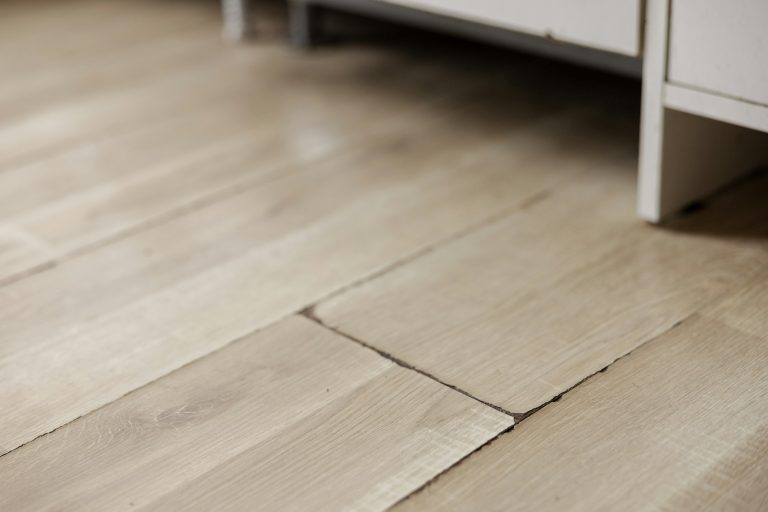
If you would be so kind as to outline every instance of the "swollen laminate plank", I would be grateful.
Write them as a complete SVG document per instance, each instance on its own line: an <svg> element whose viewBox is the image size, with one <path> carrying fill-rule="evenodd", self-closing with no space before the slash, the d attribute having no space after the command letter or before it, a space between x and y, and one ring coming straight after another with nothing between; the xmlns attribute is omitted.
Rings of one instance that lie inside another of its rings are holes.
<svg viewBox="0 0 768 512"><path fill-rule="evenodd" d="M765 290L768 277L764 272L760 280L701 314L692 315L680 325L642 347L517 426L515 431L498 440L395 510L444 511L496 510L587 511L597 510L760 511L768 508L768 345ZM751 307L763 311L759 318L748 313Z"/></svg>
<svg viewBox="0 0 768 512"><path fill-rule="evenodd" d="M210 62L204 57L197 67L186 64L142 85L107 91L100 97L63 103L82 127L89 141L60 155L49 155L48 138L32 138L34 163L4 170L1 207L8 220L3 257L14 264L27 258L33 269L53 262L56 267L4 287L0 293L0 369L4 379L0 392L0 404L7 413L0 428L0 451L8 451L279 318L530 200L560 182L562 174L530 163L562 146L590 138L565 136L591 116L590 107L573 112L573 94L594 99L601 93L593 84L576 82L568 96L547 87L529 87L535 80L551 81L533 62L523 81L502 77L456 108L430 107L437 98L473 88L477 80L461 78L467 71L435 56L425 62L409 54L354 49L307 59L271 47ZM251 185L173 219L163 217L165 206L179 205L224 182L235 185L246 174ZM280 146L302 163L280 173L241 164L274 154L263 161L281 161ZM119 109L126 109L132 132L93 138ZM209 106L249 87L258 95L277 90L254 108L248 100ZM23 130L50 119L46 111L21 127L9 124L20 142L28 142ZM263 145L252 146L237 131L250 125ZM57 250L94 251L65 261L56 261ZM177 90L192 76L206 81L197 91ZM369 126L391 132L374 143L367 139ZM337 155L341 140L360 144L360 150ZM69 146L69 125L53 126ZM132 235L118 242L111 238L119 229ZM157 118L145 129L142 115L149 112ZM247 114L272 113L258 123ZM330 158L313 164L318 155ZM221 170L209 161L226 164Z"/></svg>
<svg viewBox="0 0 768 512"><path fill-rule="evenodd" d="M768 178L749 184L755 189L752 202L744 202L742 192L718 199L703 215L680 220L661 230L638 223L634 217L634 164L627 162L599 168L592 157L593 168L569 185L562 185L541 202L319 305L314 313L324 322L484 400L519 415L535 409L724 294L750 280L768 262L757 235L768 226L768 206L758 198L768 190ZM707 226L732 235L726 237L699 231ZM561 151L560 171L567 169L568 153ZM751 230L752 236L738 236Z"/></svg>
<svg viewBox="0 0 768 512"><path fill-rule="evenodd" d="M460 131L452 127L467 120L464 109L430 129L431 137L414 144L410 133L368 148L359 155L346 155L279 174L257 186L63 262L52 269L0 287L0 373L5 377L0 392L0 408L8 412L0 428L0 446L6 452L267 324L271 323L355 282L368 277L523 203L559 182L562 173L546 172L531 162L554 147L550 135L559 131L568 133L583 114L553 111L529 101L514 108L516 117L502 116L510 130L497 139L488 136L502 119L489 116L488 121ZM486 113L469 104L469 112ZM510 164L520 168L509 173Z"/></svg>
<svg viewBox="0 0 768 512"><path fill-rule="evenodd" d="M69 510L384 510L511 425L512 418L396 364L301 317L291 317L167 376L0 459L0 476L4 490L0 495L0 509L20 511Z"/></svg>

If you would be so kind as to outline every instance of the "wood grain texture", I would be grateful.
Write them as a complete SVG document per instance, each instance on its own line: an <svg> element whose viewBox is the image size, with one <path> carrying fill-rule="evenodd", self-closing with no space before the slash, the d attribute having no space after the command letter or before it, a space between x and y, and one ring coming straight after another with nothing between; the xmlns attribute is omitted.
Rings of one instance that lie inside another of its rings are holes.
<svg viewBox="0 0 768 512"><path fill-rule="evenodd" d="M758 239L736 237L751 230L753 237L762 236L768 213L756 197L739 207L739 191L712 204L706 213L672 223L664 231L637 223L632 214L633 178L629 162L582 173L577 180L536 204L374 280L320 304L315 313L323 321L480 398L515 413L525 413L540 406L648 340L665 331L706 304L751 279L768 261ZM768 189L766 177L748 184L764 195ZM703 227L722 233L733 232L732 237L720 237L700 231ZM561 152L559 170L567 168L568 152Z"/></svg>
<svg viewBox="0 0 768 512"><path fill-rule="evenodd" d="M768 305L763 272L761 281L685 320L683 324L657 338L518 425L514 432L499 439L396 510L505 510L687 510L758 511L768 508L768 377L768 321L764 313Z"/></svg>
<svg viewBox="0 0 768 512"><path fill-rule="evenodd" d="M354 151L357 143L401 137L411 129L425 128L437 122L437 116L424 116L427 104L410 109L396 93L389 102L369 103L371 90L358 96L347 94L346 108L330 110L326 101L333 96L282 88L281 95L262 94L263 99L245 109L241 99L226 99L211 107L197 108L142 129L131 131L100 143L77 146L66 152L0 173L0 217L15 230L24 232L48 247L52 262L182 212L198 203L211 202L269 179L280 172L290 172L292 167L303 166L346 149ZM276 124L265 124L263 119L291 116L292 107L285 105L288 98L304 102L306 109L299 120ZM405 75L389 87L420 87L423 75ZM0 279L9 279L26 268L21 263L0 269ZM355 124L370 114L378 114L382 122L374 126L359 128ZM458 105L438 94L434 99L450 112ZM460 98L463 85L452 90ZM36 266L37 260L31 259L28 266Z"/></svg>
<svg viewBox="0 0 768 512"><path fill-rule="evenodd" d="M195 41L199 12L180 24L179 48L151 62L169 61L169 68L141 63L142 44L130 52L122 47L131 32L106 38L102 49L87 34L67 52L52 50L38 62L64 70L66 58L83 59L79 69L96 82L81 93L76 79L62 78L63 91L37 106L31 95L23 102L35 108L0 122L0 178L4 287L0 288L0 408L7 412L0 427L0 452L11 450L237 339L483 223L529 203L568 178L549 156L563 148L583 146L584 156L606 147L589 143L606 135L624 141L618 152L632 151L632 123L622 119L627 105L609 98L628 83L608 80L595 85L594 75L549 67L537 60L521 58L509 69L507 53L467 57L465 49L446 53L443 43L415 47L363 46L309 56L292 54L273 42L249 48L215 44L193 59L183 46ZM115 1L115 5L85 0L77 8L30 13L28 22L42 23L54 34L80 33L78 23L136 8L128 24L145 17L171 18L185 3ZM133 55L116 79L96 68L111 56L110 48ZM220 21L216 5L209 5L208 28L219 37ZM12 49L39 43L22 35ZM18 62L19 70L36 75L41 69ZM4 98L23 97L23 88L10 89ZM556 85L566 76L572 85L566 92ZM27 3L15 2L8 9L27 9Z"/></svg>
<svg viewBox="0 0 768 512"><path fill-rule="evenodd" d="M4 114L1 124L41 111L42 107L55 105L76 96L81 98L110 89L128 88L141 82L172 72L180 63L191 64L196 54L204 59L219 47L216 37L208 28L210 14L197 2L190 2L190 8L173 13L169 2L129 2L117 0L112 2L93 3L81 2L57 2L68 7L59 10L51 1L44 13L55 13L56 17L49 20L42 19L42 12L35 13L31 6L16 9L28 13L28 19L19 20L9 16L0 21L0 28L6 36L0 44L0 53L4 61L4 69L12 78L0 83L0 109ZM67 23L71 32L56 45L38 36L42 33L57 36Z"/></svg>
<svg viewBox="0 0 768 512"><path fill-rule="evenodd" d="M372 145L358 155L344 155L310 166L301 166L234 195L62 263L41 274L29 276L0 289L2 320L0 324L0 369L8 383L0 388L0 405L8 412L0 430L0 445L6 451L55 428L248 333L303 308L328 295L523 203L560 180L560 174L543 172L538 166L522 165L519 173L508 172L512 154L524 164L553 146L547 137L557 125L564 128L572 124L572 114L555 115L532 102L528 108L516 108L517 117L504 116L508 125L519 130L489 137L501 119L494 117L467 130L453 129L477 108L472 105L430 128L431 137L414 145L408 132ZM397 233L393 238L380 233Z"/></svg>
<svg viewBox="0 0 768 512"><path fill-rule="evenodd" d="M351 341L338 336L301 317L292 317L153 383L0 459L1 509L21 511L68 510L384 510L489 439L510 426L513 419L414 372L402 368Z"/></svg>
<svg viewBox="0 0 768 512"><path fill-rule="evenodd" d="M512 418L294 314L314 304L320 318L466 391L520 413L542 403L629 351L635 351L454 468L403 506L411 509L523 510L624 508L627 499L680 510L765 508L765 334L768 177L760 175L660 231L637 223L633 211L636 126L636 85L519 56L424 37L416 45L375 39L311 54L291 54L269 33L254 46L227 46L219 42L220 24L216 2L133 0L0 1L0 58L11 70L0 86L0 327L0 510L385 510L511 425ZM258 23L279 23L278 15L259 13ZM60 45L45 44L41 34L59 38Z"/></svg>
<svg viewBox="0 0 768 512"><path fill-rule="evenodd" d="M22 58L12 80L5 80L0 89L0 127L2 154L0 170L68 148L75 143L99 150L97 142L125 131L161 122L169 117L227 99L238 100L244 115L271 117L278 125L326 118L329 133L370 90L352 85L378 85L389 94L382 95L380 108L393 107L388 101L406 98L424 88L440 84L440 72L459 77L438 58L419 67L405 55L385 54L356 49L308 58L293 55L277 41L267 39L254 48L222 44L218 9L209 2L191 2L186 6L165 2L117 0L113 2L68 2L74 8L61 11L47 24L41 24L38 13L28 21L30 33L70 34L73 30L85 41L64 52L56 45L41 44L39 38L10 37L14 44L0 50L3 61L20 52L36 65L25 66ZM334 94L345 94L350 103L335 102ZM370 116L378 116L379 111L369 97ZM337 87L317 87L332 80ZM113 19L118 17L122 23L116 28Z"/></svg>
<svg viewBox="0 0 768 512"><path fill-rule="evenodd" d="M242 61L245 57L240 53L226 54L210 50L195 56L190 54L184 59L169 58L157 73L140 74L138 79L129 81L119 86L87 91L76 101L34 102L34 107L17 115L8 115L0 125L0 147L2 154L0 170L30 161L42 152L60 151L74 144L91 143L114 132L132 125L148 124L168 116L188 106L190 100L205 101L232 90L232 81L211 80L211 74L225 73L238 58ZM250 58L265 60L263 53Z"/></svg>
<svg viewBox="0 0 768 512"><path fill-rule="evenodd" d="M0 230L0 270L0 284L3 283L4 277L11 276L23 276L25 272L35 271L50 266L54 256L47 245L41 241L32 237L27 233L9 226L2 226Z"/></svg>
<svg viewBox="0 0 768 512"><path fill-rule="evenodd" d="M78 46L64 55L21 36L15 44L42 59L39 67L22 68L0 93L0 109L5 115L0 122L0 146L8 144L0 159L10 158L0 166L0 230L23 234L26 239L39 241L40 250L31 250L24 242L10 238L12 264L0 266L0 282L6 282L46 264L50 265L236 191L257 184L275 174L348 150L355 151L369 144L423 133L439 122L454 122L457 110L473 115L465 103L479 102L478 89L499 97L499 88L495 74L467 75L438 54L425 61L419 54L352 48L309 58L293 55L276 43L265 42L254 48L225 46L220 42L218 13L195 4L176 17L172 8L118 0L106 8L95 2L72 2L76 7L49 21L39 12L27 21L32 29L42 24L51 31L85 30L94 17L128 14L125 22L135 27L135 41L124 35L104 38L100 45ZM527 101L532 98L524 89L509 87L508 101ZM169 35L159 37L156 19L166 19ZM520 124L543 113L530 109L520 117ZM139 30L142 16L152 19L143 30ZM534 96L544 106L547 94ZM486 129L499 124L497 120L485 123Z"/></svg>

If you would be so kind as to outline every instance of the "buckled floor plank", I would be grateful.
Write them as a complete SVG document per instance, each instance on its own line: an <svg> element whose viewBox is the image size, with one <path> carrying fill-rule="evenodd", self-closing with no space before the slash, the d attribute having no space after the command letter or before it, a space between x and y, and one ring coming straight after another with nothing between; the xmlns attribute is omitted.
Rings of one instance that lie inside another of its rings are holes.
<svg viewBox="0 0 768 512"><path fill-rule="evenodd" d="M395 510L444 511L572 510L577 511L643 509L692 511L711 510L734 511L764 511L768 505L768 375L768 322L764 313L768 308L765 281L768 275L763 271L760 280L685 320L682 324L657 338L519 424L514 431L497 440Z"/></svg>
<svg viewBox="0 0 768 512"><path fill-rule="evenodd" d="M528 163L552 145L548 137L558 125L566 132L580 113L554 112L532 103L506 122L518 128L491 140L484 124L468 130L455 130L451 120L434 124L431 138L414 143L409 132L370 146L359 154L349 154L282 173L254 187L57 264L54 268L1 287L0 371L9 381L0 388L0 405L9 413L3 421L0 445L7 451L59 426L244 335L310 305L330 294L373 275L522 204L558 182L562 175ZM509 173L512 154L522 163L518 172Z"/></svg>
<svg viewBox="0 0 768 512"><path fill-rule="evenodd" d="M378 511L390 506L512 424L512 418L388 360L301 317L292 317L246 338L209 357L189 365L0 459L1 509L18 511L71 510L329 510L352 509Z"/></svg>
<svg viewBox="0 0 768 512"><path fill-rule="evenodd" d="M600 167L592 156L593 168L540 202L363 285L317 305L314 313L326 324L359 339L485 401L524 416L637 347L665 331L704 306L752 279L768 262L760 234L765 229L768 210L757 194L768 191L766 176L744 186L757 189L748 202L736 191L709 204L708 210L657 228L637 222L634 215L634 166L627 163ZM568 168L567 150L563 149L561 170ZM712 233L700 232L706 226Z"/></svg>

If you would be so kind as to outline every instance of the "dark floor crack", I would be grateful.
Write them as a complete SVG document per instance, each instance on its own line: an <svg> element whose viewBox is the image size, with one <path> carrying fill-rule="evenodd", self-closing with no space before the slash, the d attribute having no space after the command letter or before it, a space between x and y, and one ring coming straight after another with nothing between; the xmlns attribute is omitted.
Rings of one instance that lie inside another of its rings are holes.
<svg viewBox="0 0 768 512"><path fill-rule="evenodd" d="M326 323L314 313L314 305L303 310L300 314L312 321L340 336L345 338L366 348L391 361L399 366L417 373L474 400L497 411L514 418L514 413L506 410L501 407L483 400L456 386L446 382L431 374L387 352L381 350L362 340Z"/></svg>
<svg viewBox="0 0 768 512"><path fill-rule="evenodd" d="M607 372L609 368L622 359L626 358L645 345L677 328L693 316L691 315L676 322L663 332L644 342L625 354L615 359L602 368L589 375L543 404L523 413L511 413L479 399L475 399L489 406L513 416L515 423L478 447L445 469L441 471L422 485L394 503L386 510L392 510L402 503L420 493L438 481L441 477L459 466L471 457L492 444L502 437L514 430L525 420L546 407L561 400L564 396L599 374ZM321 323L323 322L305 314L305 316ZM452 386L448 386L464 394L462 391ZM307 308L310 313L313 308ZM374 351L380 352L373 347ZM333 332L338 332L335 328Z"/></svg>
<svg viewBox="0 0 768 512"><path fill-rule="evenodd" d="M492 444L500 438L510 432L514 430L517 424L513 424L500 432L495 436L468 453L438 473L433 477L416 489L398 500L385 510L391 510L412 497L422 492L439 480L442 476L455 469L476 454Z"/></svg>
<svg viewBox="0 0 768 512"><path fill-rule="evenodd" d="M633 349L618 357L600 369L590 374L544 403L528 411L521 413L513 413L516 424L518 424L530 417L550 404L560 401L564 396L594 377L599 374L607 372L611 367L621 360L628 357L639 349L661 336L667 334L671 331L677 328L690 318L690 316L676 322L666 329L660 334L649 339L640 344Z"/></svg>

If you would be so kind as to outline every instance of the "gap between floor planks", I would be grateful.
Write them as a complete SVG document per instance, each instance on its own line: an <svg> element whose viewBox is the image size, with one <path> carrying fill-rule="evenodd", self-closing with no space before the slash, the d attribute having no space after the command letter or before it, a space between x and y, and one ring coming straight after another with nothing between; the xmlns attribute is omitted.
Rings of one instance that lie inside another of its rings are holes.
<svg viewBox="0 0 768 512"><path fill-rule="evenodd" d="M529 207L553 186L573 178L566 173L543 172L559 164L557 148L578 144L586 136L578 129L604 124L607 117L592 105L571 109L572 100L546 89L532 91L492 76L480 101L446 110L444 105L412 115L428 118L423 124L409 123L413 133L428 130L434 140L375 148L365 162L388 156L382 169L378 163L368 170L353 168L333 171L322 168L297 189L313 193L308 198L301 231L310 238L306 245L292 231L299 219L285 209L297 193L267 184L143 230L72 259L58 267L7 285L4 295L16 302L16 317L49 313L50 326L22 325L18 317L6 333L24 354L10 351L6 365L16 364L48 376L53 369L73 389L86 389L76 395L61 393L47 395L51 402L43 420L33 410L45 396L40 391L23 401L24 389L6 395L19 425L26 425L23 436L16 431L10 438L27 439L52 429L159 376L332 293L450 237L518 206ZM317 258L320 249L342 251L350 268L330 268L331 275L307 275L310 289L301 288L283 268L272 268L273 258L299 242L309 258ZM435 81L457 72L454 67L416 68L418 73L426 72L404 96L394 96L396 106L430 92ZM88 378L61 373L62 360L54 369L41 356L43 349L70 361L96 356L99 364ZM288 296L276 297L268 308L252 291L267 282ZM126 353L122 341L140 336L145 341L146 354ZM271 205L266 213L279 217L266 226L259 210L251 212L246 205L250 200ZM156 262L138 263L127 257L151 257L155 250L162 266L188 265L159 274ZM254 311L239 303L224 311L224 300L262 304L265 318L254 318ZM371 231L399 228L397 244L391 244ZM124 276L119 272L135 272L152 269L151 284ZM205 254L190 262L194 255L223 241L227 246L215 257ZM240 239L245 228L270 231L254 241ZM207 234L196 232L214 219L230 223ZM211 292L217 311L204 308L197 294ZM170 355L174 339L186 335L183 354ZM361 197L340 212L339 196ZM217 313L222 317L209 325L192 320ZM109 284L114 293L93 296L92 290ZM93 269L101 266L105 284L93 279ZM69 300L54 307L48 303L64 293ZM593 97L592 84L581 83L582 94ZM403 63L398 59L386 59L385 70ZM190 278L186 273L197 267L206 275ZM324 213L333 211L314 224L312 211ZM178 248L187 256L180 262L171 259ZM46 339L45 346L28 347L33 339ZM508 100L506 109L497 108L497 96ZM247 269L259 269L261 263L268 268L249 277ZM100 339L99 346L84 346L85 340ZM294 234L278 236L271 232L278 228ZM87 297L89 304L75 305L78 296ZM237 236L217 230L239 228ZM196 233L178 242L179 232ZM279 178L289 183L297 176L284 175ZM350 227L349 217L364 219ZM452 92L466 84L451 83ZM162 244L162 237L181 244ZM174 294L181 294L186 301L181 305ZM333 241L319 236L336 233ZM451 123L468 125L457 131ZM511 165L518 166L518 173L508 172ZM150 293L138 298L140 289ZM48 300L37 293L46 290Z"/></svg>
<svg viewBox="0 0 768 512"><path fill-rule="evenodd" d="M0 470L11 492L0 495L0 502L15 510L151 507L162 511L179 506L209 510L211 504L251 510L254 503L282 511L288 502L305 510L308 504L331 511L354 503L368 510L382 510L499 431L507 429L512 419L396 364L302 317L294 315L159 380L61 429L0 459ZM334 481L346 483L332 494L325 491ZM302 494L293 492L295 485L304 485ZM329 481L313 487L318 477ZM237 482L244 472L251 475L244 481ZM329 456L336 462L329 472ZM280 393L292 395L287 401ZM92 485L98 479L105 485Z"/></svg>

